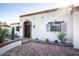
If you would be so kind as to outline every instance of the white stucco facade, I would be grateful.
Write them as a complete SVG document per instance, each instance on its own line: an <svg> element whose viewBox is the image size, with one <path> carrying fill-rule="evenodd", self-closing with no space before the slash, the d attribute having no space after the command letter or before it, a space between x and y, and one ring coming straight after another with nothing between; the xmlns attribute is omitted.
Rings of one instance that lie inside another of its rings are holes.
<svg viewBox="0 0 79 59"><path fill-rule="evenodd" d="M40 14L34 15L23 17L20 18L21 22L20 23L21 27L20 32L22 37L23 35L23 24L25 21L29 21L32 22L32 26L31 37L32 39L39 38L40 40L44 40L49 39L49 41L53 41L58 40L57 36L59 32L50 32L52 31L48 32L46 30L46 25L48 22L61 21L65 21L67 24L67 37L69 38L68 42L71 43L73 42L73 37L72 39L73 36L72 35L73 29L72 22L73 24L72 20L73 22L72 17L70 11L70 9L66 10L67 9L58 9L58 11L53 12L49 12ZM33 28L33 25L35 25L35 28ZM61 10L61 11L60 12L60 10ZM66 11L68 12L65 12ZM42 19L42 17L43 17L43 18ZM35 19L34 20L34 18L35 18Z"/></svg>
<svg viewBox="0 0 79 59"><path fill-rule="evenodd" d="M14 31L16 35L17 34L19 37L20 35L20 31L18 31L16 30L17 26L21 26L20 25L19 23L15 23L11 24L11 32L13 27L14 27Z"/></svg>
<svg viewBox="0 0 79 59"><path fill-rule="evenodd" d="M73 13L73 24L74 22L73 27L73 33L74 45L75 48L79 48L79 11L77 11Z"/></svg>
<svg viewBox="0 0 79 59"><path fill-rule="evenodd" d="M74 46L74 48L79 48L79 35L78 37L79 33L79 11L74 11L73 13L71 12L72 8L73 7L67 7L65 8L60 8L57 10L53 12L49 11L51 12L49 12L38 14L27 16L20 17L20 27L21 25L20 32L20 37L24 38L22 37L24 37L23 31L24 32L23 28L24 29L23 27L25 26L23 26L24 22L29 21L32 23L31 30L31 34L30 34L32 39L39 38L37 39L46 41L46 39L49 39L49 41L54 42L52 41L58 40L57 34L58 36L59 32L49 31L51 32L46 31L46 25L48 22L63 21L67 24L67 32L66 30L68 41L67 39L67 43L72 43ZM34 26L36 27L33 27Z"/></svg>

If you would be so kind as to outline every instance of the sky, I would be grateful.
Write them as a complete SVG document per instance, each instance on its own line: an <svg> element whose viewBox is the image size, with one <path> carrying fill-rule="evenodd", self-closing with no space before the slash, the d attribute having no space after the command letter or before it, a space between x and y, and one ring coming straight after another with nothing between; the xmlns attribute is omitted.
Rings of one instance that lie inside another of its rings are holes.
<svg viewBox="0 0 79 59"><path fill-rule="evenodd" d="M19 16L27 13L28 11L28 13L31 12L40 10L45 9L49 8L47 9L55 7L57 5L53 3L49 4L35 3L24 3L26 4L22 3L17 3L19 4L15 3L17 4L13 3L15 4L8 3L10 4L6 3L7 4L0 3L0 21L1 21L9 23L14 23L19 22Z"/></svg>
<svg viewBox="0 0 79 59"><path fill-rule="evenodd" d="M16 23L19 22L19 16L25 14L37 11L42 10L54 8L61 7L68 5L69 4L65 4L51 3L0 3L0 21L7 22L8 24L12 23Z"/></svg>

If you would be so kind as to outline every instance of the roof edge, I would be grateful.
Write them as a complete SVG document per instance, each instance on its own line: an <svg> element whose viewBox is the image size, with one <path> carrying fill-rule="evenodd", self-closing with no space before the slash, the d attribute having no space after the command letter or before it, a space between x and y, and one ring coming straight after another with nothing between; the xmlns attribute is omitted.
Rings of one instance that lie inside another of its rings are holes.
<svg viewBox="0 0 79 59"><path fill-rule="evenodd" d="M50 9L41 11L30 13L24 15L20 15L20 17L30 16L33 15L45 13L49 12L53 12L59 9L60 8L53 8L55 9Z"/></svg>

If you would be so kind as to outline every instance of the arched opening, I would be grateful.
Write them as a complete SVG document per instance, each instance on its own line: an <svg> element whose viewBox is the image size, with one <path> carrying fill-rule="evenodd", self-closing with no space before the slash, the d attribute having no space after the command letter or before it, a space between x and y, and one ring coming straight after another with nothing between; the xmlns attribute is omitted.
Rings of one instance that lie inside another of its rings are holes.
<svg viewBox="0 0 79 59"><path fill-rule="evenodd" d="M24 21L24 29L23 27L24 31L23 30L24 34L23 32L24 35L24 38L31 38L31 25L32 25L30 21L26 21L25 23Z"/></svg>

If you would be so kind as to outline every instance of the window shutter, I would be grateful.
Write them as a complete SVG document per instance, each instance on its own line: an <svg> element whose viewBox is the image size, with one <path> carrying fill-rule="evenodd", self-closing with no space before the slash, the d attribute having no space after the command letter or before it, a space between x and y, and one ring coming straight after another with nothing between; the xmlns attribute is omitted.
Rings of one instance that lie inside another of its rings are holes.
<svg viewBox="0 0 79 59"><path fill-rule="evenodd" d="M67 32L67 24L64 22L62 22L61 25L61 31L63 32Z"/></svg>
<svg viewBox="0 0 79 59"><path fill-rule="evenodd" d="M48 24L50 23L46 24L46 30L47 32L50 31L50 24Z"/></svg>

